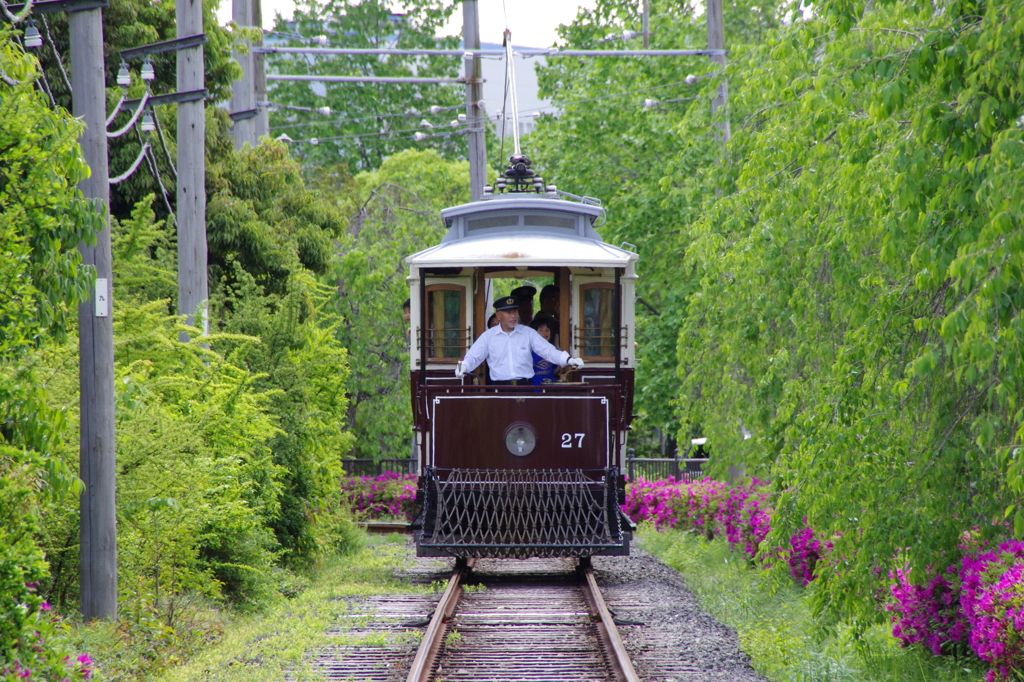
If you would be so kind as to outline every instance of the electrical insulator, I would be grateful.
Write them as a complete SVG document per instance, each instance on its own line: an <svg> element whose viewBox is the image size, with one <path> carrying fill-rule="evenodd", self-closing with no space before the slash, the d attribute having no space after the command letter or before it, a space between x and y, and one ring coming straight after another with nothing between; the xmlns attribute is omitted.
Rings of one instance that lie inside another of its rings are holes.
<svg viewBox="0 0 1024 682"><path fill-rule="evenodd" d="M314 145L312 146L316 146L320 143L319 142L318 138L314 138L316 137L310 139L310 144Z"/></svg>
<svg viewBox="0 0 1024 682"><path fill-rule="evenodd" d="M429 107L429 111L430 113L435 115L440 113L445 110L444 109L443 107L437 105L433 105Z"/></svg>
<svg viewBox="0 0 1024 682"><path fill-rule="evenodd" d="M323 116L330 116L332 112L329 106L323 106L325 107L320 107L316 109L316 113L317 113Z"/></svg>
<svg viewBox="0 0 1024 682"><path fill-rule="evenodd" d="M466 114L459 113L461 114L458 114L457 118L459 122L464 122L468 119Z"/></svg>
<svg viewBox="0 0 1024 682"><path fill-rule="evenodd" d="M686 85L692 85L697 81L697 77L692 74L686 76L685 81Z"/></svg>
<svg viewBox="0 0 1024 682"><path fill-rule="evenodd" d="M420 123L420 127L427 128L433 128L433 126L430 122L425 119L422 119Z"/></svg>
<svg viewBox="0 0 1024 682"><path fill-rule="evenodd" d="M317 46L324 47L328 46L328 39L326 35L318 35L312 39L313 44Z"/></svg>
<svg viewBox="0 0 1024 682"><path fill-rule="evenodd" d="M622 38L625 42L633 39L638 36L637 32L631 30L627 30L622 33Z"/></svg>
<svg viewBox="0 0 1024 682"><path fill-rule="evenodd" d="M140 74L143 81L151 81L155 79L155 69L149 57L147 57L144 62Z"/></svg>
<svg viewBox="0 0 1024 682"><path fill-rule="evenodd" d="M131 84L131 77L126 63L122 61L116 78L117 85L123 88L128 88Z"/></svg>
<svg viewBox="0 0 1024 682"><path fill-rule="evenodd" d="M453 128L455 128L459 126L459 121L457 120L453 120L448 124Z"/></svg>
<svg viewBox="0 0 1024 682"><path fill-rule="evenodd" d="M658 100L649 98L644 100L643 105L644 109L649 109L657 107L660 103Z"/></svg>
<svg viewBox="0 0 1024 682"><path fill-rule="evenodd" d="M34 20L30 20L24 32L24 44L27 49L34 49L42 46L42 39L41 35L36 27Z"/></svg>
<svg viewBox="0 0 1024 682"><path fill-rule="evenodd" d="M535 112L531 115L534 119L538 119L541 117L541 113L539 112Z"/></svg>
<svg viewBox="0 0 1024 682"><path fill-rule="evenodd" d="M420 132L416 132L413 136L413 139L417 142L421 142L427 139L428 135L424 133Z"/></svg>
<svg viewBox="0 0 1024 682"><path fill-rule="evenodd" d="M152 113L150 111L146 111L142 118L141 125L141 130L144 132L151 132L156 129L155 124Z"/></svg>

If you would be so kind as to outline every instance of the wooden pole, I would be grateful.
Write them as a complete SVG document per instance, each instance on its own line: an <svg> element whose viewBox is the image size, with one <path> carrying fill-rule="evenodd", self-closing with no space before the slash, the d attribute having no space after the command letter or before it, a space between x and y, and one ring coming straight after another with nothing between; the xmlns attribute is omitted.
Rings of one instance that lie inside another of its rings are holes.
<svg viewBox="0 0 1024 682"><path fill-rule="evenodd" d="M650 46L649 35L650 37L649 28L649 19L650 13L649 0L643 0L642 19L642 30L643 48L647 50Z"/></svg>
<svg viewBox="0 0 1024 682"><path fill-rule="evenodd" d="M245 54L235 51L233 56L238 62L243 72L241 78L233 83L231 105L232 114L256 110L255 65L256 55L250 50ZM256 116L249 118L241 118L234 121L232 132L235 148L240 149L246 144L253 148L256 144ZM251 27L253 19L252 7L255 0L232 0L232 19L239 27ZM249 40L245 43L252 46Z"/></svg>
<svg viewBox="0 0 1024 682"><path fill-rule="evenodd" d="M80 478L86 486L80 500L80 608L84 620L115 620L117 616L117 547L115 494L116 490L114 365L112 313L112 269L111 236L108 217L109 189L102 13L98 8L71 13L69 17L74 116L84 121L85 129L79 143L92 174L78 184L85 198L96 200L96 210L103 212L104 226L94 246L79 244L83 265L94 266L97 277L92 300L79 305L80 381Z"/></svg>
<svg viewBox="0 0 1024 682"><path fill-rule="evenodd" d="M471 201L480 201L483 196L483 189L487 182L487 173L484 130L485 120L479 103L483 100L482 81L482 69L480 57L475 55L472 59L465 60L466 90L466 113L469 132L467 136L470 167ZM463 30L464 46L467 51L478 51L480 47L478 8L478 0L463 0L463 15L464 21Z"/></svg>
<svg viewBox="0 0 1024 682"><path fill-rule="evenodd" d="M708 49L725 49L724 22L722 6L722 0L707 0L706 12L707 34ZM718 77L719 86L717 95L712 101L712 115L727 105L727 81L724 74L726 63L726 55L710 56L711 61L718 63L723 74ZM730 124L727 117L721 122L716 124L718 131L717 135L723 144L729 141L731 134Z"/></svg>
<svg viewBox="0 0 1024 682"><path fill-rule="evenodd" d="M197 101L178 104L178 175L177 198L179 315L186 315L188 324L196 324L196 315L201 316L204 336L208 331L208 294L205 177L205 101ZM204 90L204 51L201 45L177 51L177 91ZM203 33L202 0L176 0L177 38L189 37ZM182 340L187 341L188 336L182 333Z"/></svg>
<svg viewBox="0 0 1024 682"><path fill-rule="evenodd" d="M257 102L267 102L267 81L265 67L265 55L261 53L255 55L253 60L254 76L255 98ZM267 107L259 107L255 121L255 136L257 145L260 139L270 135L269 120L269 111ZM262 15L261 0L251 0L252 26L262 31ZM263 44L262 38L259 39L259 45Z"/></svg>

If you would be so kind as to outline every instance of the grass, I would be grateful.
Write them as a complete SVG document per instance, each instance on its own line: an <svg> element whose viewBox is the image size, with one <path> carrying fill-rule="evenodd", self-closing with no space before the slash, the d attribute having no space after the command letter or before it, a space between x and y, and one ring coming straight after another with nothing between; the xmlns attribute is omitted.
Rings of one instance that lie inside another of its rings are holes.
<svg viewBox="0 0 1024 682"><path fill-rule="evenodd" d="M395 643L388 637L407 639L418 634L408 631L387 635L379 633L364 635L327 634L329 630L351 630L365 624L356 619L343 618L349 611L348 597L362 597L380 594L434 591L434 587L427 585L414 586L395 577L397 570L408 563L410 556L401 535L371 538L371 544L352 555L336 558L319 570L307 588L294 598L275 605L259 616L234 620L225 624L222 638L187 663L167 670L154 680L162 682L257 682L287 679L302 682L324 679L309 664L309 654L328 645L386 646Z"/></svg>
<svg viewBox="0 0 1024 682"><path fill-rule="evenodd" d="M780 586L749 567L744 556L731 551L723 541L708 541L691 533L676 531L659 532L645 525L638 534L640 546L680 572L705 609L720 621L736 630L742 649L751 657L753 668L774 682L982 682L986 670L981 662L936 657L919 648L902 649L886 626L874 626L855 641L849 628L839 627L835 635L823 637L814 623L805 591L794 584Z"/></svg>

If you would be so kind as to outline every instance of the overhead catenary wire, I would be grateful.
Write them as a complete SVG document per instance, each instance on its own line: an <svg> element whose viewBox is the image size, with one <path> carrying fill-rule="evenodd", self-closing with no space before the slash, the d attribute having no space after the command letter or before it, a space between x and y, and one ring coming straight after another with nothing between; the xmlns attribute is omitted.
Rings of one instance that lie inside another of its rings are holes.
<svg viewBox="0 0 1024 682"><path fill-rule="evenodd" d="M147 151L150 147L149 143L144 143L143 147L138 156L128 170L124 173L118 176L109 179L108 182L111 185L118 184L131 177L139 167L145 156Z"/></svg>
<svg viewBox="0 0 1024 682"><path fill-rule="evenodd" d="M116 131L108 131L106 134L109 139L114 139L119 137L126 133L136 122L144 110L147 102L150 96L150 90L147 88L139 104L127 124L122 128Z"/></svg>
<svg viewBox="0 0 1024 682"><path fill-rule="evenodd" d="M159 116L154 109L154 120L157 133L168 162L170 169L176 181L178 176L177 169L175 165L164 135Z"/></svg>
<svg viewBox="0 0 1024 682"><path fill-rule="evenodd" d="M513 127L514 155L519 156L521 152L518 124L518 104L514 65L512 58L511 32L507 27L504 32L504 44L507 56L506 69L507 77L510 83L511 103L513 115L513 119L517 122Z"/></svg>
<svg viewBox="0 0 1024 682"><path fill-rule="evenodd" d="M60 72L69 93L73 92L72 85L68 74L64 66L62 57L57 50L56 43L52 37L46 14L41 14L41 18L46 36L47 41L54 55Z"/></svg>
<svg viewBox="0 0 1024 682"><path fill-rule="evenodd" d="M161 197L165 203L169 216L174 216L174 212L169 201L169 194L163 182L153 149L150 147L146 153L147 164L161 191ZM136 135L141 145L146 146L138 127L136 125L135 129Z"/></svg>

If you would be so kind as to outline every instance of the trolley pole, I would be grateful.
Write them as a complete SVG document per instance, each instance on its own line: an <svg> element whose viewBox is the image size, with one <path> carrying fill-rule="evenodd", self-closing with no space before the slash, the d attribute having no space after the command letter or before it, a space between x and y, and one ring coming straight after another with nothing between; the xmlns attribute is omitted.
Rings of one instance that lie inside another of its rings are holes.
<svg viewBox="0 0 1024 682"><path fill-rule="evenodd" d="M483 196L483 189L487 182L487 173L484 126L485 120L480 104L483 100L481 59L478 54L480 43L478 8L478 0L463 0L463 37L465 50L475 53L472 59L465 59L466 93L466 113L468 128L468 152L470 167L471 201L480 201Z"/></svg>
<svg viewBox="0 0 1024 682"><path fill-rule="evenodd" d="M177 198L179 314L186 316L186 322L191 325L197 324L196 315L201 315L204 335L208 333L208 292L205 177L205 100L199 100L179 103L177 115L178 133L178 175ZM199 45L177 51L177 86L179 92L204 89L204 47ZM203 34L202 0L176 0L177 34L179 39ZM181 334L181 341L188 341L187 334Z"/></svg>
<svg viewBox="0 0 1024 682"><path fill-rule="evenodd" d="M103 213L103 226L95 245L79 244L83 265L93 265L97 276L92 299L79 305L80 388L80 477L86 487L80 498L80 608L84 620L115 620L117 616L117 555L115 485L114 359L112 313L112 265L111 236L108 212L109 198L102 12L99 8L69 13L74 117L84 120L85 129L79 143L92 174L78 184L83 196L95 201L95 208Z"/></svg>

